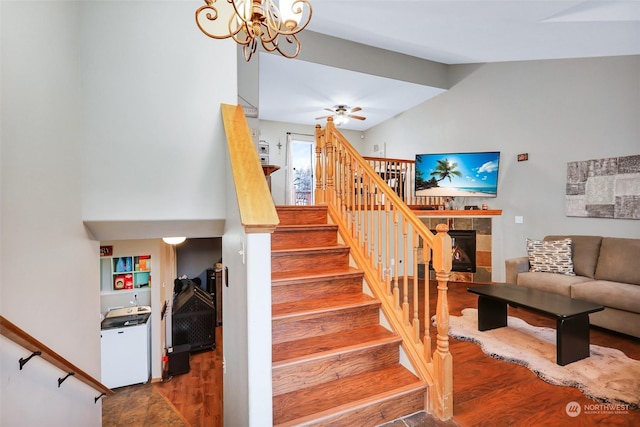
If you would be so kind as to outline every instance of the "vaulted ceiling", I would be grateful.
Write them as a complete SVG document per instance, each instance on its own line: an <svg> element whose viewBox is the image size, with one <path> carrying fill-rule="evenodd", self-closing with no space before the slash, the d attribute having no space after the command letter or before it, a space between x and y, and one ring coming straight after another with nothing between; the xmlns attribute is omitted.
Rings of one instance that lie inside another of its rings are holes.
<svg viewBox="0 0 640 427"><path fill-rule="evenodd" d="M629 55L640 54L640 1L504 0L312 0L313 15L307 30L446 64L457 64ZM328 114L323 108L340 104L362 107L360 114L368 118L364 121L351 120L342 128L363 131L441 93L441 89L394 80L262 53L260 69L261 76L268 76L268 84L260 84L259 115L261 119L313 125L321 122L314 118Z"/></svg>

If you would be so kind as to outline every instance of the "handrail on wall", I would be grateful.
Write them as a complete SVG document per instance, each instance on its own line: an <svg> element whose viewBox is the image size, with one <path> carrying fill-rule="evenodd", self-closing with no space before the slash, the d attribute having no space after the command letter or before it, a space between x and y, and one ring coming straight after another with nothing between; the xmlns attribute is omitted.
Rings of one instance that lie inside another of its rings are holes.
<svg viewBox="0 0 640 427"><path fill-rule="evenodd" d="M103 396L114 395L113 391L54 351L50 348L2 316L0 316L0 334L6 337L31 352L30 356L19 360L20 369L22 370L25 364L34 356L39 356L51 364L65 372L66 376L58 378L58 388L70 376L74 377L101 393L93 399L95 404Z"/></svg>

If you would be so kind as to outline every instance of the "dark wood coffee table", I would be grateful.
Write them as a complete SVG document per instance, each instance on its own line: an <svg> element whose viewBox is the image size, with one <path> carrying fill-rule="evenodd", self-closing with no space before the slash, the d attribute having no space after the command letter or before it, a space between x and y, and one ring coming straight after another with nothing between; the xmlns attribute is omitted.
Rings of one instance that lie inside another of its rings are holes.
<svg viewBox="0 0 640 427"><path fill-rule="evenodd" d="M489 285L469 287L467 290L478 295L478 330L483 331L507 326L507 305L532 311L556 319L556 361L558 365L565 365L589 357L590 353L589 322L588 314L603 310L603 306L540 290L509 284L494 284Z"/></svg>

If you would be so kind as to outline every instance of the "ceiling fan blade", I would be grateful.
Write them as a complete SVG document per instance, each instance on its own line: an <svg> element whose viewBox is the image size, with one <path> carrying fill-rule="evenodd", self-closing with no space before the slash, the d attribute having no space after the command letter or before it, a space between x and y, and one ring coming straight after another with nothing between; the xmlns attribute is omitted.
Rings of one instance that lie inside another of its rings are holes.
<svg viewBox="0 0 640 427"><path fill-rule="evenodd" d="M330 108L324 108L324 110L334 113L335 113L335 110Z"/></svg>
<svg viewBox="0 0 640 427"><path fill-rule="evenodd" d="M363 110L359 107L355 107L351 109L350 112L352 113L357 112Z"/></svg>
<svg viewBox="0 0 640 427"><path fill-rule="evenodd" d="M327 115L327 116L316 117L316 120L324 119L329 117L333 117L331 115Z"/></svg>
<svg viewBox="0 0 640 427"><path fill-rule="evenodd" d="M351 118L358 120L366 120L366 117L354 115L347 115Z"/></svg>

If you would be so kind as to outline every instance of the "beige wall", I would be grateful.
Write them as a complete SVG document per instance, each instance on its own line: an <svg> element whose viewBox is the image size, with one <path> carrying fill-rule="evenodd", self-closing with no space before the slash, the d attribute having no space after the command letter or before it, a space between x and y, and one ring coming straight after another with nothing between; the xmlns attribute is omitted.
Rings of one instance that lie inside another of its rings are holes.
<svg viewBox="0 0 640 427"><path fill-rule="evenodd" d="M525 238L540 238L548 234L591 234L640 238L640 224L633 220L581 218L565 217L564 202L567 161L640 154L640 56L605 58L539 61L451 66L453 83L449 91L365 132L366 148L360 152L371 155L375 144L387 144L387 157L413 158L416 153L496 150L501 151L499 194L496 199L479 199L472 204L487 203L490 208L504 209L502 217L494 221L494 280L504 280L504 258L525 255ZM517 153L529 153L529 162L516 162ZM515 224L515 216L523 216L523 224Z"/></svg>

